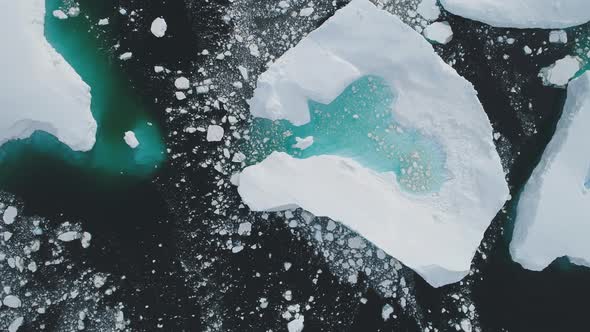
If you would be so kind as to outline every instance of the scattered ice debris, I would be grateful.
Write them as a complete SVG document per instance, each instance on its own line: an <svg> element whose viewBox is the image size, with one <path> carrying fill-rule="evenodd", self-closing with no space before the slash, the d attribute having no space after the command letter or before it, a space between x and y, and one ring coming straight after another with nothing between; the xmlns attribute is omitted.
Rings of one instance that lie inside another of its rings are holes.
<svg viewBox="0 0 590 332"><path fill-rule="evenodd" d="M288 332L302 332L304 328L304 316L302 315L298 315L300 316L291 321L287 324Z"/></svg>
<svg viewBox="0 0 590 332"><path fill-rule="evenodd" d="M558 257L567 256L572 263L590 267L590 225L588 221L590 217L590 154L583 152L589 139L588 124L590 120L590 72L586 73L569 83L567 90L567 99L553 137L544 152L542 158L526 184L518 202L514 232L509 248L513 259L527 269L538 271L542 270Z"/></svg>
<svg viewBox="0 0 590 332"><path fill-rule="evenodd" d="M560 87L565 86L575 75L581 68L581 63L578 57L569 55L557 61L549 67L542 68L539 75L543 80L543 84L548 85L554 85Z"/></svg>
<svg viewBox="0 0 590 332"><path fill-rule="evenodd" d="M304 150L308 148L313 145L314 140L313 136L309 136L304 138L296 137L295 136L296 144L293 145L293 147L301 150Z"/></svg>
<svg viewBox="0 0 590 332"><path fill-rule="evenodd" d="M510 28L539 28L546 29L565 28L580 25L590 21L590 2L585 0L494 0L440 0L441 5L450 12L456 15L475 20L497 27Z"/></svg>
<svg viewBox="0 0 590 332"><path fill-rule="evenodd" d="M423 32L424 36L428 39L435 42L442 44L446 44L452 40L453 36L453 32L451 27L448 22L434 22L425 28Z"/></svg>
<svg viewBox="0 0 590 332"><path fill-rule="evenodd" d="M417 11L417 13L427 20L432 21L433 21L437 20L440 15L440 9L437 4L437 0L422 0L418 6Z"/></svg>
<svg viewBox="0 0 590 332"><path fill-rule="evenodd" d="M216 142L221 141L224 135L224 128L218 125L209 125L207 131L207 138L206 136L207 141L212 142Z"/></svg>
<svg viewBox="0 0 590 332"><path fill-rule="evenodd" d="M190 81L185 77L179 77L175 80L174 84L177 89L182 90L186 90L190 89Z"/></svg>
<svg viewBox="0 0 590 332"><path fill-rule="evenodd" d="M153 35L158 38L164 37L167 29L167 24L164 18L160 17L159 17L155 19L154 19L151 25L150 30Z"/></svg>
<svg viewBox="0 0 590 332"><path fill-rule="evenodd" d="M414 200L397 187L396 180L365 167L350 158L322 155L299 159L284 153L273 153L260 163L246 168L240 174L238 191L244 202L254 211L289 209L299 206L317 215L328 216L345 224L420 274L432 285L439 286L458 281L469 273L472 257L492 219L503 205L508 195L504 172L492 139L492 128L471 84L451 70L434 52L430 43L394 16L378 9L368 1L353 0L273 63L259 78L253 98L249 102L251 114L256 117L287 120L298 127L311 121L307 103L311 97L322 103L330 103L352 82L369 72L379 74L392 87L396 98L395 114L402 116L406 124L415 124L425 133L437 139L446 155L446 167L454 176L446 181L439 192ZM315 230L313 237L326 242L323 231ZM472 197L482 197L478 204L473 204ZM353 48L342 47L351 44L360 46ZM370 60L377 55L381 56L379 61ZM438 87L447 86L444 94ZM408 64L408 54L412 55L412 62ZM390 226L395 232L383 231ZM310 56L315 59L311 64L308 60ZM448 135L449 131L462 135Z"/></svg>
<svg viewBox="0 0 590 332"><path fill-rule="evenodd" d="M1 89L0 98L4 105L14 105L11 107L5 107L0 114L0 146L10 140L27 138L37 130L44 130L75 151L89 151L95 143L96 124L90 111L90 89L75 71L47 41L44 34L45 1L35 1L5 1L0 12L0 30L11 31L0 36L0 43L11 46L4 49L2 53L2 63L7 64L3 68L3 80L12 83Z"/></svg>
<svg viewBox="0 0 590 332"><path fill-rule="evenodd" d="M104 19L100 19L98 22L99 27L100 26L104 26L109 24L109 19L107 18L103 18Z"/></svg>
<svg viewBox="0 0 590 332"><path fill-rule="evenodd" d="M554 30L550 32L549 37L549 42L552 43L560 43L564 44L568 42L567 32L563 30Z"/></svg>
<svg viewBox="0 0 590 332"><path fill-rule="evenodd" d="M140 143L137 138L134 132L132 131L126 131L123 138L126 144L133 149L137 148L138 147Z"/></svg>
<svg viewBox="0 0 590 332"><path fill-rule="evenodd" d="M385 304L382 309L382 314L381 314L384 321L386 321L390 319L394 311L393 307L389 304Z"/></svg>
<svg viewBox="0 0 590 332"><path fill-rule="evenodd" d="M14 223L15 219L17 216L18 215L18 211L16 207L12 206L8 206L4 211L3 216L3 222L8 225Z"/></svg>
<svg viewBox="0 0 590 332"><path fill-rule="evenodd" d="M61 19L59 20L64 20L68 18L68 15L61 10L57 9L59 10L54 10L52 13L52 15L56 18Z"/></svg>
<svg viewBox="0 0 590 332"><path fill-rule="evenodd" d="M125 52L119 56L119 59L123 61L125 61L131 59L133 55L132 52Z"/></svg>

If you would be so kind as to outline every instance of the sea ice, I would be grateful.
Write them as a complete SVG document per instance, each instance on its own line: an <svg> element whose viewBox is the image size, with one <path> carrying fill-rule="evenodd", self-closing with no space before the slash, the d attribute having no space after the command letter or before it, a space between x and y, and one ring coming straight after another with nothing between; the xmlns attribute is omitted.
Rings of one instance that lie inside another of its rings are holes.
<svg viewBox="0 0 590 332"><path fill-rule="evenodd" d="M428 39L435 42L442 44L446 44L452 40L453 34L451 27L448 22L434 22L426 27L423 32L424 36Z"/></svg>
<svg viewBox="0 0 590 332"><path fill-rule="evenodd" d="M287 132L296 132L298 128L324 129L332 131L332 136L316 133L312 147L295 153L307 154L302 160L284 152L275 152L259 163L244 169L238 179L238 190L244 202L254 211L272 211L301 207L318 216L327 216L346 225L423 276L429 283L436 287L458 281L468 273L472 258L489 224L508 197L508 190L500 160L493 143L491 126L471 84L461 77L438 57L430 44L421 36L394 16L377 8L367 0L353 0L276 61L259 77L254 95L249 102L252 116L289 123L289 130L273 136L288 137ZM401 183L412 169L425 171L425 186L431 190L415 190ZM350 126L339 130L341 124L319 114L341 98L352 105L340 104L341 114L335 113L335 117L345 117ZM411 152L413 147L422 146L428 154L409 153L396 162L404 167L397 169L379 167L400 149ZM377 86L374 96L354 104L354 92L365 95L363 88ZM363 114L365 103L388 107L384 113ZM434 163L431 174L420 165ZM354 145L356 140L366 144L360 149ZM336 151L331 154L322 153L312 154L313 151ZM389 127L391 119L395 118L396 127ZM392 94L385 93L383 87L391 88ZM333 148L343 142L350 145ZM287 146L291 150L293 136ZM376 119L364 118L376 114ZM322 127L313 121L323 121ZM403 138L399 142L391 137ZM329 140L335 137L342 141Z"/></svg>
<svg viewBox="0 0 590 332"><path fill-rule="evenodd" d="M190 82L186 77L182 77L182 76L176 79L174 83L175 87L180 90L188 90L190 87Z"/></svg>
<svg viewBox="0 0 590 332"><path fill-rule="evenodd" d="M554 136L546 148L541 160L523 189L518 204L514 231L510 251L513 259L529 270L542 270L558 257L568 256L573 263L590 267L590 195L590 189L587 184L590 164L590 155L584 148L589 139L588 125L590 121L590 73L586 73L568 84L567 98L561 118L558 122Z"/></svg>
<svg viewBox="0 0 590 332"><path fill-rule="evenodd" d="M46 40L44 34L45 0L29 0L27 1L6 1L0 15L0 42L5 46L0 54L0 61L3 77L0 92L0 146L10 140L27 138L34 132L38 130L46 131L74 150L85 151L90 150L94 145L97 125L90 111L90 89L68 63L51 46Z"/></svg>
<svg viewBox="0 0 590 332"><path fill-rule="evenodd" d="M567 32L563 30L553 30L555 31L551 31L549 37L549 42L552 43L567 43L568 39L567 34Z"/></svg>
<svg viewBox="0 0 590 332"><path fill-rule="evenodd" d="M140 144L134 132L132 131L126 131L124 135L124 140L127 145L133 149L137 148L139 145Z"/></svg>
<svg viewBox="0 0 590 332"><path fill-rule="evenodd" d="M14 223L16 217L18 213L16 207L12 206L8 206L4 212L3 215L3 220L5 224L10 224Z"/></svg>
<svg viewBox="0 0 590 332"><path fill-rule="evenodd" d="M586 0L440 0L440 4L448 11L454 14L470 19L479 21L496 27L513 28L535 28L552 29L565 28L580 25L590 21L590 1Z"/></svg>
<svg viewBox="0 0 590 332"><path fill-rule="evenodd" d="M422 0L418 6L417 9L417 13L427 20L433 21L437 19L440 15L440 9L437 5L437 0Z"/></svg>
<svg viewBox="0 0 590 332"><path fill-rule="evenodd" d="M155 37L159 38L164 37L165 34L167 29L167 24L163 17L159 17L155 19L154 19L151 25L150 30Z"/></svg>
<svg viewBox="0 0 590 332"><path fill-rule="evenodd" d="M207 135L206 139L210 142L214 142L221 141L224 135L224 128L218 125L209 125L207 131Z"/></svg>
<svg viewBox="0 0 590 332"><path fill-rule="evenodd" d="M581 61L575 56L571 56L569 55L557 61L552 65L548 67L543 68L540 72L539 76L543 79L543 83L546 85L565 86L575 75L581 68Z"/></svg>

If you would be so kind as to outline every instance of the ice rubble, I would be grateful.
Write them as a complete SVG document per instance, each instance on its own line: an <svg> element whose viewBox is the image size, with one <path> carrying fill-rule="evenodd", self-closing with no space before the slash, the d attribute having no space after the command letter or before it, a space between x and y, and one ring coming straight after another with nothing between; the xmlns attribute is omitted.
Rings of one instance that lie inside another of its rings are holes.
<svg viewBox="0 0 590 332"><path fill-rule="evenodd" d="M259 78L254 96L249 102L253 116L271 119L285 119L299 126L311 120L307 103L309 99L328 104L350 84L364 75L378 75L384 78L393 89L396 95L393 111L397 121L403 126L416 128L438 140L445 148L448 179L437 193L415 195L401 190L393 173L379 174L350 159L326 155L297 160L284 153L273 153L260 163L246 168L239 177L238 190L245 203L253 210L278 210L301 207L319 216L328 216L345 224L420 274L433 286L442 286L462 279L469 272L471 260L490 222L506 200L508 191L500 161L492 141L492 128L471 84L461 77L438 57L425 39L392 15L377 8L367 0L354 0L279 59Z"/></svg>
<svg viewBox="0 0 590 332"><path fill-rule="evenodd" d="M579 25L590 21L590 1L586 0L465 0L440 0L441 5L447 10L452 13L469 19L476 20L496 27L513 28L539 28L548 29L565 28Z"/></svg>
<svg viewBox="0 0 590 332"><path fill-rule="evenodd" d="M590 232L590 186L589 179L590 155L583 147L588 141L588 125L590 121L590 73L586 73L571 82L568 87L568 95L562 116L557 125L555 133L544 153L540 162L531 175L520 196L512 241L510 245L510 251L513 259L529 270L542 270L558 257L567 256L576 264L590 266L590 243L588 239Z"/></svg>
<svg viewBox="0 0 590 332"><path fill-rule="evenodd" d="M0 146L10 140L27 138L36 130L46 131L75 150L83 151L90 150L94 144L97 125L90 111L90 89L73 69L50 45L44 38L45 0L29 0L27 1L6 1L0 15L0 42L6 46L0 54L4 83L0 92Z"/></svg>

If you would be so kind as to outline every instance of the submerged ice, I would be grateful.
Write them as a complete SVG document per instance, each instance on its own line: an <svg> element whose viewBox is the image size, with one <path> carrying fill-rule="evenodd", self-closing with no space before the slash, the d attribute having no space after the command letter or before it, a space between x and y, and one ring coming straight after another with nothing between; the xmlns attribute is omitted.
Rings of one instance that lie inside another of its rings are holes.
<svg viewBox="0 0 590 332"><path fill-rule="evenodd" d="M245 168L236 181L241 198L253 210L281 210L300 207L318 216L327 216L342 223L422 275L431 285L440 286L460 280L468 273L472 258L488 225L506 200L508 191L500 161L492 141L492 129L472 86L439 58L425 39L394 16L377 8L367 0L354 0L270 66L259 78L253 98L248 102L254 119L249 135L248 157L257 164Z"/></svg>
<svg viewBox="0 0 590 332"><path fill-rule="evenodd" d="M395 97L388 85L382 78L372 75L360 78L347 87L337 98L328 104L309 101L310 121L304 125L296 126L285 120L272 121L264 118L256 118L252 127L249 151L248 155L264 157L274 151L281 151L298 158L306 158L319 155L336 155L353 159L362 165L379 173L394 172L400 187L411 192L425 192L438 191L445 178L445 160L444 151L436 141L411 128L405 128L397 123L391 110Z"/></svg>
<svg viewBox="0 0 590 332"><path fill-rule="evenodd" d="M590 243L588 239L590 232L590 169L590 155L584 152L584 147L588 140L587 126L590 121L590 72L570 82L567 91L568 95L562 116L557 125L554 136L545 151L539 164L535 169L523 190L518 205L515 227L510 249L513 259L527 269L541 270L548 266L554 259L567 255L573 263L590 266Z"/></svg>

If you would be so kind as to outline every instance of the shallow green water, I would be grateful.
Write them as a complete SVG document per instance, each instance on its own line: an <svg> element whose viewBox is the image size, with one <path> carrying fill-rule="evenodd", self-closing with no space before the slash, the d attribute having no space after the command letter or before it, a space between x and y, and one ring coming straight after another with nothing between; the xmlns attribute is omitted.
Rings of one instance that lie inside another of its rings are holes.
<svg viewBox="0 0 590 332"><path fill-rule="evenodd" d="M446 158L442 147L433 139L414 129L401 127L395 120L392 111L395 96L391 89L382 78L375 76L364 76L351 84L332 102L326 105L313 101L308 102L311 117L310 122L301 126L295 126L285 120L275 121L259 118L254 119L250 134L251 138L246 149L247 155L254 156L253 162L258 162L273 151L282 151L298 158L306 158L319 155L335 155L353 159L365 166L379 172L394 172L401 187L411 192L430 192L438 190L446 178L445 163ZM297 138L303 139L312 136L314 144L304 149L296 148Z"/></svg>
<svg viewBox="0 0 590 332"><path fill-rule="evenodd" d="M43 132L36 132L28 139L9 142L0 148L0 183L9 187L17 187L26 183L15 183L14 177L23 172L29 172L35 167L46 167L49 174L52 168L65 168L77 173L72 176L93 178L100 182L106 177L118 176L122 174L143 177L151 175L165 159L163 139L157 124L148 112L148 106L132 88L116 63L112 63L103 47L95 36L97 32L89 32L89 23L82 17L86 13L82 7L82 16L62 21L51 16L52 11L58 8L61 1L55 0L47 0L46 5L45 30L46 37L52 45L70 64L91 88L92 100L91 111L98 124L95 148L88 152L74 152L52 136ZM141 144L135 149L131 149L123 140L124 133L129 130L134 131Z"/></svg>

